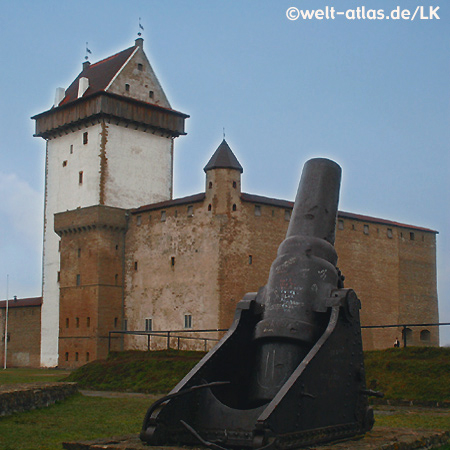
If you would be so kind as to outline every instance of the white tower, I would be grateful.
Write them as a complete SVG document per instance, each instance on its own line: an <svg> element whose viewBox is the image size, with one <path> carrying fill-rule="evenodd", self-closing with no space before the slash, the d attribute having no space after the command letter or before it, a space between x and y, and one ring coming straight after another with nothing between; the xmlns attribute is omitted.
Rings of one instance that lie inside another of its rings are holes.
<svg viewBox="0 0 450 450"><path fill-rule="evenodd" d="M58 364L59 306L59 238L54 231L54 214L60 212L88 206L103 205L127 209L172 198L173 174L173 139L184 134L184 121L188 116L172 109L143 50L143 39L139 38L134 46L94 64L84 62L83 70L67 90L57 88L54 106L49 110L33 117L36 121L36 135L47 140L43 260L41 356L41 366L52 367Z"/></svg>

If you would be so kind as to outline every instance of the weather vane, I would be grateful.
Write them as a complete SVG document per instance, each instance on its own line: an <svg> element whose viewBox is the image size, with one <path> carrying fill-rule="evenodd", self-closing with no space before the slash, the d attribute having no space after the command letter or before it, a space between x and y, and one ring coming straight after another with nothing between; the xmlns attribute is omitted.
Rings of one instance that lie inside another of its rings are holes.
<svg viewBox="0 0 450 450"><path fill-rule="evenodd" d="M225 127L223 127L223 138L225 141Z"/></svg>
<svg viewBox="0 0 450 450"><path fill-rule="evenodd" d="M144 30L144 28L141 23L141 19L139 16L139 30L137 34L140 37L142 34L140 30Z"/></svg>
<svg viewBox="0 0 450 450"><path fill-rule="evenodd" d="M85 60L87 61L89 58L88 54L92 54L91 50L88 47L88 42L86 42L86 53Z"/></svg>

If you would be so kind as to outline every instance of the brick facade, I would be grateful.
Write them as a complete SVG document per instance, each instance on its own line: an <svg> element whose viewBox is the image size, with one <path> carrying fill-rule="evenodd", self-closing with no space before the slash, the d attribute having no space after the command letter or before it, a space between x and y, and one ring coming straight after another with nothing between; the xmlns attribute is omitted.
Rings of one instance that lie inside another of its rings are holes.
<svg viewBox="0 0 450 450"><path fill-rule="evenodd" d="M235 169L215 168L207 171L205 192L193 196L149 205L129 211L129 220L126 224L127 211L114 209L119 224L98 225L86 231L86 224L96 222L86 217L104 207L86 208L59 214L55 218L61 238L61 273L60 366L72 367L85 363L85 352L89 352L91 359L104 356L106 349L105 338L109 332L123 325L114 318L126 318L128 331L153 330L214 329L229 328L237 303L247 292L256 291L267 282L270 267L287 230L293 203L241 193L241 172ZM345 286L355 289L362 303L361 319L363 325L438 322L436 279L436 231L370 217L339 212L336 234L336 247L339 257L338 266L346 277ZM402 339L402 328L363 329L364 349L390 348L396 338ZM437 326L428 329L412 328L407 342L411 345L440 345ZM123 341L117 337L113 342L114 348L137 349L147 349L148 339L142 336L126 336ZM82 325L89 314L92 322L90 334L74 329L74 321L79 316ZM166 339L151 337L151 348L163 348L166 344ZM203 343L182 341L181 348L203 348ZM122 277L122 263L124 268L124 286L115 286L114 276ZM81 287L74 286L77 273L81 274ZM73 359L74 352L79 352L79 361ZM207 337L217 337L219 333L211 333ZM65 320L69 320L70 326L65 328ZM67 351L70 361L64 360Z"/></svg>
<svg viewBox="0 0 450 450"><path fill-rule="evenodd" d="M172 199L174 138L185 134L184 122L189 116L172 109L144 52L142 39L137 39L134 46L95 64L83 63L83 70L52 109L36 116L36 135L47 140L42 323L41 328L41 366L76 367L107 354L109 331L222 329L230 326L237 302L248 292L256 291L265 284L279 245L284 238L293 206L291 202L241 193L242 167L224 139L205 168L205 192L180 199ZM343 212L339 214L336 242L340 268L346 277L346 286L354 288L362 302L362 324L369 325L438 322L436 279L436 231ZM390 347L403 330L398 328L362 331L365 349ZM156 348L167 344L158 337L113 335L112 349ZM409 343L417 345L439 345L438 328L407 330ZM80 94L80 86L87 81L90 88ZM218 337L220 333L212 333L206 337Z"/></svg>
<svg viewBox="0 0 450 450"><path fill-rule="evenodd" d="M40 356L41 310L42 300L40 296L35 298L17 299L8 301L7 351L7 367L35 367L39 366ZM0 360L3 368L4 361L5 341L6 307L6 301L0 301L0 334L2 338L0 352Z"/></svg>
<svg viewBox="0 0 450 450"><path fill-rule="evenodd" d="M127 228L127 214L125 210L103 206L94 206L55 215L55 230L61 238L60 254L61 266L59 279L60 291L59 351L59 367L73 368L95 359L106 357L108 350L108 335L111 330L123 329L123 276L124 234Z"/></svg>

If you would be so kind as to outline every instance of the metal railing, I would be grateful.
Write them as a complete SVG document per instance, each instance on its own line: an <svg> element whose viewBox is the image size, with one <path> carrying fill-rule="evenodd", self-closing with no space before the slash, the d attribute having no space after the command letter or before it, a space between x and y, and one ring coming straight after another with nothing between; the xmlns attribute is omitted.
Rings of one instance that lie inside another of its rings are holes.
<svg viewBox="0 0 450 450"><path fill-rule="evenodd" d="M176 344L175 348L179 351L181 340L201 341L204 345L204 351L207 351L209 342L219 342L219 338L192 336L186 336L189 334L226 332L229 329L208 329L202 330L187 329L183 330L173 330L151 331L109 331L108 342L108 354L111 350L111 340L114 339L112 335L116 334L119 335L147 336L147 350L150 351L151 345L151 337L162 338L166 339L166 349L172 349L171 341L175 340Z"/></svg>
<svg viewBox="0 0 450 450"><path fill-rule="evenodd" d="M407 329L414 327L427 327L442 326L446 326L450 325L450 323L430 323L412 324L408 323L406 324L384 325L362 325L360 329L365 329L388 328L402 328L402 334L403 346L407 348Z"/></svg>
<svg viewBox="0 0 450 450"><path fill-rule="evenodd" d="M108 342L108 354L111 350L111 340L114 339L113 335L120 335L143 336L147 336L147 350L150 351L152 341L152 337L159 338L164 338L166 342L165 349L169 349L173 348L179 350L181 346L180 345L182 340L199 341L203 342L204 347L204 351L208 351L208 342L219 342L219 338L192 336L188 336L187 334L215 333L228 331L228 329L207 329L201 330L186 329L182 330L143 331L109 331ZM397 324L375 325L362 325L360 329L402 328L402 332L403 347L407 347L408 343L408 335L407 330L413 327L424 327L449 326L450 322L448 323L409 323ZM176 345L172 346L171 341L175 341Z"/></svg>

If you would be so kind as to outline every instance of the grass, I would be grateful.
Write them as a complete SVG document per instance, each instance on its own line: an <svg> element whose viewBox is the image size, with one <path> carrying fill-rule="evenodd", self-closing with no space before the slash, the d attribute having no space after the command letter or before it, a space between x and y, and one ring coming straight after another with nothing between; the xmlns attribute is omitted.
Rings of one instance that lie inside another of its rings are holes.
<svg viewBox="0 0 450 450"><path fill-rule="evenodd" d="M71 372L58 369L40 369L18 368L8 368L5 370L0 370L0 385L23 383L48 382L52 382L63 381Z"/></svg>
<svg viewBox="0 0 450 450"><path fill-rule="evenodd" d="M422 402L438 402L450 404L450 348L422 347L404 348L365 352L366 379L369 388L382 391L386 399ZM113 353L104 361L94 361L71 373L67 380L78 382L81 387L87 389L152 393L166 393L195 365L204 354L203 352L189 352L169 350L156 352L140 352L134 351Z"/></svg>
<svg viewBox="0 0 450 450"><path fill-rule="evenodd" d="M87 440L120 435L137 434L140 430L145 413L152 402L150 399L140 398L125 399L89 397L85 397L80 394L76 394L65 401L46 408L17 414L0 419L0 448L4 450L27 450L32 449L62 450L62 442L77 440Z"/></svg>
<svg viewBox="0 0 450 450"><path fill-rule="evenodd" d="M424 347L412 347L404 349L395 348L379 351L371 351L365 352L366 381L369 387L384 392L386 399L422 402L438 402L450 404L450 348Z"/></svg>
<svg viewBox="0 0 450 450"><path fill-rule="evenodd" d="M5 450L62 450L62 442L86 440L131 434L137 434L140 430L145 413L153 400L144 398L109 398L87 397L77 394L62 402L46 408L18 414L0 419L0 449ZM439 429L450 429L450 410L443 412L430 409L418 412L411 412L406 409L392 414L376 414L376 426ZM448 446L441 449L449 450Z"/></svg>
<svg viewBox="0 0 450 450"><path fill-rule="evenodd" d="M82 389L151 393L166 393L174 387L182 377L190 371L205 353L190 351L164 350L166 351L146 352L131 351L111 353L107 360L95 361L83 366L72 373L65 381L76 381Z"/></svg>
<svg viewBox="0 0 450 450"><path fill-rule="evenodd" d="M138 433L145 413L153 400L144 398L109 398L87 397L78 394L61 403L42 409L0 418L0 448L6 450L38 449L61 450L63 441L89 440L99 438ZM376 388L385 392L387 398L423 401L450 401L450 348L408 348L366 352L365 359L368 384L376 384ZM69 380L78 381L83 388L124 391L163 393L168 392L197 362L204 354L199 352L180 352L173 350L158 352L132 352L114 353L105 361L95 361L71 373ZM391 411L385 407L377 407L376 426L382 427L450 430L450 410L397 408ZM16 382L59 381L65 377L65 372L57 370L8 369L0 373L0 384L8 384ZM450 450L450 444L439 448L439 450Z"/></svg>
<svg viewBox="0 0 450 450"><path fill-rule="evenodd" d="M450 410L439 410L416 408L395 408L392 413L383 414L384 410L379 407L374 407L376 414L376 426L380 427L399 428L424 429L441 430L445 431L450 430Z"/></svg>

